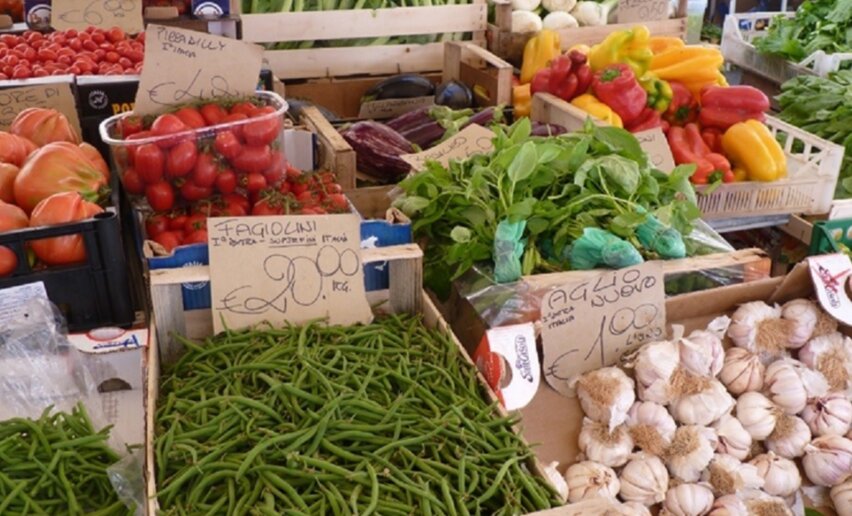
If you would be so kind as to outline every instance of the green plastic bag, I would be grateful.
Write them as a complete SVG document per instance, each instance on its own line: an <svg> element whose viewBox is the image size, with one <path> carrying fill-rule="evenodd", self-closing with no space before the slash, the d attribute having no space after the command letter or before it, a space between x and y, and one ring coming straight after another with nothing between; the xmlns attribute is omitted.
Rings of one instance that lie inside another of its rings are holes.
<svg viewBox="0 0 852 516"><path fill-rule="evenodd" d="M675 229L662 223L653 215L649 215L646 221L639 225L636 229L636 235L640 242L644 247L657 253L663 258L670 259L682 258L686 257L686 248L681 234Z"/></svg>
<svg viewBox="0 0 852 516"><path fill-rule="evenodd" d="M522 238L526 224L525 220L513 223L505 219L499 223L495 234L494 245L494 270L495 278L498 283L503 283L517 281L522 275L521 261L524 251L524 243Z"/></svg>
<svg viewBox="0 0 852 516"><path fill-rule="evenodd" d="M597 228L584 228L582 236L573 243L570 256L571 268L575 270L588 270L603 266L611 268L621 268L640 264L644 261L638 250L629 242L618 237L607 231Z"/></svg>

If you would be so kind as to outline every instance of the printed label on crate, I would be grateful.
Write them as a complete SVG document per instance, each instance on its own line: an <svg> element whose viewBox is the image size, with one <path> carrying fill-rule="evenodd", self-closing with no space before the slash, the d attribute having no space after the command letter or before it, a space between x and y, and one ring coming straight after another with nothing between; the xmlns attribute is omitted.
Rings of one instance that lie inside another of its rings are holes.
<svg viewBox="0 0 852 516"><path fill-rule="evenodd" d="M494 136L493 132L477 124L471 125L437 146L416 154L405 154L400 157L412 166L413 170L418 171L423 170L427 161L437 161L446 167L451 159L463 159L475 154L489 153L493 148L492 140Z"/></svg>
<svg viewBox="0 0 852 516"><path fill-rule="evenodd" d="M216 333L225 328L239 329L267 320L273 324L300 323L319 318L327 318L329 323L345 325L372 321L372 313L366 299L363 272L359 251L360 239L360 220L358 215L342 215L246 217L210 218L208 224L213 320Z"/></svg>
<svg viewBox="0 0 852 516"><path fill-rule="evenodd" d="M135 34L143 31L142 0L52 0L51 26L57 30L66 30L70 29L83 30L90 26L94 26L108 30L113 27L117 27L130 34Z"/></svg>
<svg viewBox="0 0 852 516"><path fill-rule="evenodd" d="M852 301L847 293L847 283L852 283L852 263L847 255L838 253L807 258L814 289L821 306L830 315L839 321L847 325L852 325Z"/></svg>
<svg viewBox="0 0 852 516"><path fill-rule="evenodd" d="M75 130L80 134L81 129L70 81L68 82L56 82L23 87L8 88L0 90L0 130L8 130L18 113L29 107L53 108L65 115Z"/></svg>
<svg viewBox="0 0 852 516"><path fill-rule="evenodd" d="M47 294L44 283L39 281L7 288L0 290L0 329L20 321L28 317L29 301L39 298L44 300L48 300Z"/></svg>
<svg viewBox="0 0 852 516"><path fill-rule="evenodd" d="M542 301L541 331L543 350L543 369L546 380L559 393L570 397L573 392L568 383L578 375L587 371L615 364L620 356L642 345L665 337L665 299L662 267L659 262L649 262L641 265L602 274L595 278L562 286L551 290Z"/></svg>
<svg viewBox="0 0 852 516"><path fill-rule="evenodd" d="M669 173L675 168L675 164L672 153L664 133L660 128L654 128L649 130L640 132L634 134L642 148L648 156L652 166L664 172Z"/></svg>
<svg viewBox="0 0 852 516"><path fill-rule="evenodd" d="M210 100L249 96L254 94L262 63L263 47L241 41L198 32L152 24L146 29L146 43L143 69L133 111L141 115L157 114L173 106Z"/></svg>
<svg viewBox="0 0 852 516"><path fill-rule="evenodd" d="M668 18L668 10L669 0L620 0L616 11L617 23L634 23L651 21L656 20L663 20Z"/></svg>
<svg viewBox="0 0 852 516"><path fill-rule="evenodd" d="M533 323L522 324L489 329L474 353L473 359L478 368L507 410L515 410L526 406L534 397L540 382L540 368L538 355L536 351L536 341Z"/></svg>
<svg viewBox="0 0 852 516"><path fill-rule="evenodd" d="M372 119L381 119L392 118L423 107L428 107L434 105L434 96L427 96L423 97L418 97L399 99L387 99L365 102L360 105L359 118Z"/></svg>

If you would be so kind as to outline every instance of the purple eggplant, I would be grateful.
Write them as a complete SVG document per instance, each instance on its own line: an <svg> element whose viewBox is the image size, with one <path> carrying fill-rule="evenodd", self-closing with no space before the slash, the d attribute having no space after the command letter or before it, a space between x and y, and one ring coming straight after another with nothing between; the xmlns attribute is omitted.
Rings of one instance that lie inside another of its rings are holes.
<svg viewBox="0 0 852 516"><path fill-rule="evenodd" d="M409 172L411 166L399 157L402 155L416 152L412 144L396 131L385 125L372 121L362 121L354 124L345 130L341 134L356 152L356 160L358 169L363 172L383 179L394 180Z"/></svg>
<svg viewBox="0 0 852 516"><path fill-rule="evenodd" d="M480 110L471 116L462 127L465 127L471 124L477 124L481 126L486 127L494 123L500 123L506 120L505 119L502 108L493 107L493 106Z"/></svg>
<svg viewBox="0 0 852 516"><path fill-rule="evenodd" d="M544 137L549 136L557 136L568 132L563 126L538 122L533 122L530 136L540 136Z"/></svg>
<svg viewBox="0 0 852 516"><path fill-rule="evenodd" d="M425 123L431 122L434 120L429 115L429 113L431 106L426 106L421 108L405 113L385 123L389 127L402 134L407 130L423 125Z"/></svg>

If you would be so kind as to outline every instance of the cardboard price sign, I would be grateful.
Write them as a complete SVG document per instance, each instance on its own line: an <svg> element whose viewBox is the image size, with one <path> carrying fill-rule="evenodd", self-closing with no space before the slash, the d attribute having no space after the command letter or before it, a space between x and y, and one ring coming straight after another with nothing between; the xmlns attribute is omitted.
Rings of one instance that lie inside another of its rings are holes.
<svg viewBox="0 0 852 516"><path fill-rule="evenodd" d="M495 135L492 131L476 124L471 125L437 146L416 154L406 154L399 157L411 165L414 171L423 170L427 161L437 161L446 167L452 159L463 159L472 155L490 152L493 148L492 140Z"/></svg>
<svg viewBox="0 0 852 516"><path fill-rule="evenodd" d="M671 150L665 135L660 128L655 128L634 134L638 141L641 147L646 153L652 166L664 172L669 173L675 168L675 164Z"/></svg>
<svg viewBox="0 0 852 516"><path fill-rule="evenodd" d="M425 97L418 97L399 99L386 99L366 102L360 105L359 118L374 119L379 119L392 118L423 107L429 107L434 105L434 96L429 96Z"/></svg>
<svg viewBox="0 0 852 516"><path fill-rule="evenodd" d="M846 287L848 282L852 283L852 262L846 254L831 254L821 256L809 257L808 262L814 290L821 305L826 312L839 321L847 325L852 325L852 301L847 294Z"/></svg>
<svg viewBox="0 0 852 516"><path fill-rule="evenodd" d="M621 0L618 5L617 12L617 23L626 23L643 22L651 20L662 20L668 18L668 0Z"/></svg>
<svg viewBox="0 0 852 516"><path fill-rule="evenodd" d="M157 114L173 106L203 101L249 96L254 94L262 64L263 47L236 40L192 31L152 24L148 26L143 69L135 102L134 112L141 115Z"/></svg>
<svg viewBox="0 0 852 516"><path fill-rule="evenodd" d="M65 115L79 136L81 129L70 81L66 81L22 87L9 88L0 90L0 130L8 130L18 113L27 108L36 107L54 109Z"/></svg>
<svg viewBox="0 0 852 516"><path fill-rule="evenodd" d="M106 29L117 27L132 35L144 31L142 0L52 0L51 26L57 30L66 30L71 29L84 30L90 26Z"/></svg>
<svg viewBox="0 0 852 516"><path fill-rule="evenodd" d="M345 325L372 321L372 313L366 299L362 266L360 258L360 219L355 215L293 216L270 216L210 218L208 224L213 321L216 333L223 330L223 322L228 328L239 329L265 321L275 324L300 323L319 318L327 318L329 323Z"/></svg>
<svg viewBox="0 0 852 516"><path fill-rule="evenodd" d="M662 268L660 262L649 262L641 265L602 274L596 278L555 288L544 297L542 304L542 318L543 368L546 381L559 393L570 397L572 390L568 386L569 380L584 372L614 364L621 355L642 345L665 337L665 299Z"/></svg>

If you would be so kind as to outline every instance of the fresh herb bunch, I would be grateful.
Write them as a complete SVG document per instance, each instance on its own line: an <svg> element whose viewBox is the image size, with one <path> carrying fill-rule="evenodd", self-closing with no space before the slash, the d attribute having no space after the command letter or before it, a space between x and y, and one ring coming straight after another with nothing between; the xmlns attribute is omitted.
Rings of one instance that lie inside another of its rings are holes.
<svg viewBox="0 0 852 516"><path fill-rule="evenodd" d="M810 133L843 146L845 150L843 162L835 194L836 199L852 198L852 70L842 70L830 74L825 78L807 75L798 76L783 84L781 88L782 93L777 97L781 110L779 118Z"/></svg>
<svg viewBox="0 0 852 516"><path fill-rule="evenodd" d="M755 39L753 43L760 53L779 56L794 61L800 61L819 49L829 53L848 52L852 47L852 0L807 0L797 10L795 16L789 18L782 16L775 18L764 36Z"/></svg>
<svg viewBox="0 0 852 516"><path fill-rule="evenodd" d="M550 138L530 137L531 126L528 119L522 119L506 130L495 126L494 150L490 154L477 155L463 161L452 161L447 169L437 162L428 162L425 171L407 178L399 185L405 192L394 204L412 218L415 237L426 241L425 283L439 295L446 296L451 282L480 262L492 260L497 225L506 218L511 222L526 221L523 239L522 273L569 270L568 258L571 242L582 236L584 228L601 228L629 241L647 258L656 258L655 254L641 246L634 230L652 215L685 236L693 230L693 223L700 215L690 178L694 165L677 167L669 176L652 167L635 137L625 130L612 127L597 127L588 122L584 131Z"/></svg>

